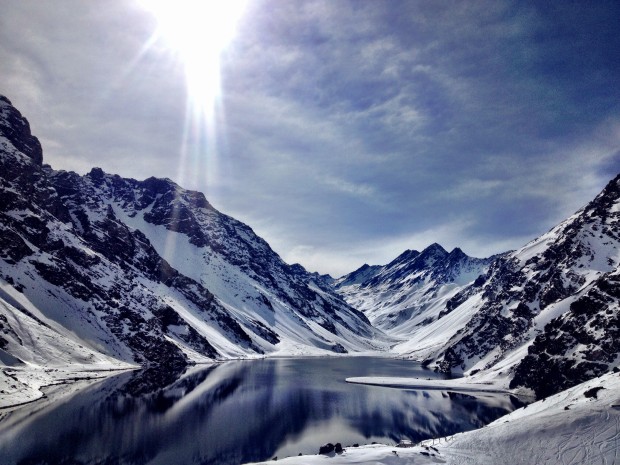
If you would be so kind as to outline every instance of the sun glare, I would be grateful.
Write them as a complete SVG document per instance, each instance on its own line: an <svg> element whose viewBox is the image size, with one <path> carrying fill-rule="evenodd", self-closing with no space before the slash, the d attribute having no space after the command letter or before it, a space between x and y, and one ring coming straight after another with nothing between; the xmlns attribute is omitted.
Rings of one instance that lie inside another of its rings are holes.
<svg viewBox="0 0 620 465"><path fill-rule="evenodd" d="M246 5L246 0L225 0L221 1L209 0L141 0L142 5L155 16L158 23L157 38L163 39L173 51L178 54L184 65L189 93L192 100L206 109L213 106L220 92L220 54L235 35L237 23Z"/></svg>
<svg viewBox="0 0 620 465"><path fill-rule="evenodd" d="M162 44L182 63L185 73L187 96L186 114L177 177L178 182L206 187L215 183L218 177L218 162L220 149L226 145L225 132L217 127L225 125L224 107L221 103L221 54L235 35L238 21L245 9L248 0L138 0L144 8L152 14L157 22L157 29L143 49L143 53L156 44Z"/></svg>

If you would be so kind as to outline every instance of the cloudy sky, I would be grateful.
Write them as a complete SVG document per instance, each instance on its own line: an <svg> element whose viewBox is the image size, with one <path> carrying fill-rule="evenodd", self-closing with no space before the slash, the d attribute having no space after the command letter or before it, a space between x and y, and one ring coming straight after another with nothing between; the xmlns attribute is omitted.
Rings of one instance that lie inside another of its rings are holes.
<svg viewBox="0 0 620 465"><path fill-rule="evenodd" d="M164 12L136 0L81 1L0 0L0 89L30 121L34 133L42 140L45 161L55 168L87 173L93 165L129 178L168 177L187 188L203 191L216 208L249 224L289 263L299 262L311 270L341 275L365 263L384 264L406 249L421 249L435 241L450 249L459 245L469 255L485 256L523 245L584 205L620 170L620 1L468 1L328 0L318 1L250 0L244 7L231 40L226 42L221 28L230 11L194 11L180 0L173 2L177 11Z"/></svg>

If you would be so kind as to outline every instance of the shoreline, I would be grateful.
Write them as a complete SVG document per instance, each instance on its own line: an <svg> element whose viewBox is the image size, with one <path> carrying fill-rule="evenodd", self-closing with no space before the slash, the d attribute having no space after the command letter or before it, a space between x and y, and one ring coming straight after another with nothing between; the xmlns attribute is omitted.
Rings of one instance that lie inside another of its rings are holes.
<svg viewBox="0 0 620 465"><path fill-rule="evenodd" d="M140 366L111 367L107 368L86 366L45 368L41 367L20 367L2 366L0 370L0 392L0 407L0 412L18 408L46 398L45 391L55 386L75 384L79 382L100 380L130 371L141 370L145 368ZM469 393L481 393L514 395L518 397L527 397L503 387L497 382L474 382L468 378L455 378L447 380L380 376L346 377L345 383L410 390L439 390ZM310 358L316 359L325 358L354 358L367 356L407 361L417 365L421 362L393 356L386 352L365 351L360 353L339 354L313 353L301 355L295 354L267 354L260 357L236 358L221 360L195 362L191 365L200 366L245 361Z"/></svg>
<svg viewBox="0 0 620 465"><path fill-rule="evenodd" d="M399 377L379 377L370 376L366 377L352 377L344 379L347 383L398 389L421 390L439 390L469 393L483 393L506 394L521 397L529 397L509 389L502 387L499 383L470 381L468 378L458 378L447 380L426 379Z"/></svg>
<svg viewBox="0 0 620 465"><path fill-rule="evenodd" d="M390 445L386 444L368 444L357 447L348 447L342 454L292 456L281 458L279 462L289 465L319 465L326 463L337 465L401 465L445 463L451 465L473 464L490 465L501 463L512 463L516 465L530 465L534 463L560 463L568 465L615 463L617 456L617 434L620 423L620 376L616 373L607 373L511 412L482 427L450 436L424 440L417 444ZM428 388L433 380L411 380L407 384L411 387L415 381ZM488 392L491 386L472 386L470 382L470 389L482 388L481 393ZM273 461L260 461L244 465L267 465ZM436 387L446 388L445 382Z"/></svg>
<svg viewBox="0 0 620 465"><path fill-rule="evenodd" d="M30 368L0 367L0 385L3 389L0 395L0 412L5 412L48 399L48 392L55 388L61 389L61 386L74 386L80 383L88 384L127 372L141 369L141 367L107 368L94 368L80 367L80 369L54 368L41 369L34 367ZM7 394L3 392L9 388L17 389ZM20 385L18 390L16 384Z"/></svg>

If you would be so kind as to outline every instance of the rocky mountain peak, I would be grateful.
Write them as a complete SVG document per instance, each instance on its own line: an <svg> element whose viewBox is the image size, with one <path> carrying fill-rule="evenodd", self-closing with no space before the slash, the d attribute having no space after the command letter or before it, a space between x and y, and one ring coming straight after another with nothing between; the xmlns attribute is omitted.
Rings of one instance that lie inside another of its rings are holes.
<svg viewBox="0 0 620 465"><path fill-rule="evenodd" d="M460 248L456 247L450 252L450 256L453 257L459 258L460 257L465 257L466 255Z"/></svg>
<svg viewBox="0 0 620 465"><path fill-rule="evenodd" d="M358 285L363 283L373 278L382 267L378 265L371 265L365 264L356 270L337 279L332 282L333 287L337 289L338 288L352 285L356 284Z"/></svg>
<svg viewBox="0 0 620 465"><path fill-rule="evenodd" d="M391 262L386 266L390 266L392 264L400 263L408 261L420 255L420 251L407 249L397 257Z"/></svg>
<svg viewBox="0 0 620 465"><path fill-rule="evenodd" d="M419 255L418 260L423 260L429 265L448 256L448 252L440 245L437 243L433 243L424 249Z"/></svg>
<svg viewBox="0 0 620 465"><path fill-rule="evenodd" d="M7 97L0 95L0 136L4 137L19 151L23 153L33 160L38 166L42 165L43 158L41 145L39 141L31 132L29 123L13 105Z"/></svg>
<svg viewBox="0 0 620 465"><path fill-rule="evenodd" d="M620 215L617 207L620 202L620 175L618 175L608 183L599 195L587 205L584 212L584 217L592 219L606 221L610 216L617 217Z"/></svg>
<svg viewBox="0 0 620 465"><path fill-rule="evenodd" d="M335 287L349 304L364 311L374 325L384 330L389 330L394 334L409 334L413 328L426 325L435 320L443 309L443 304L460 289L472 282L481 274L486 273L491 260L468 257L459 247L449 253L439 244L433 243L420 252L408 249L387 265L370 267L366 265L355 271L337 280Z"/></svg>
<svg viewBox="0 0 620 465"><path fill-rule="evenodd" d="M89 173L86 175L88 176L93 180L99 181L103 181L103 180L105 176L105 172L101 168L97 167L93 167Z"/></svg>
<svg viewBox="0 0 620 465"><path fill-rule="evenodd" d="M610 182L594 200L554 228L515 251L496 256L485 274L447 300L437 319L422 331L414 333L403 347L419 354L427 350L427 363L440 370L474 372L492 369L508 360L515 364L511 386L531 388L540 398L605 372L613 366L620 351L620 346L616 342L618 323L618 268L620 261L620 175ZM445 271L457 269L476 271L467 259L458 266L450 265ZM444 341L440 344L434 335L443 330ZM528 355L522 359L513 355L524 353ZM504 373L508 366L502 364Z"/></svg>

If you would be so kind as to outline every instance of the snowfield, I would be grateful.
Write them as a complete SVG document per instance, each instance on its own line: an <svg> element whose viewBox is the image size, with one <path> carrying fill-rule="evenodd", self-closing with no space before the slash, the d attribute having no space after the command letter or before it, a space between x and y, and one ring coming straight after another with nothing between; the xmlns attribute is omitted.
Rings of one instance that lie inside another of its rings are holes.
<svg viewBox="0 0 620 465"><path fill-rule="evenodd" d="M0 348L0 408L6 408L25 404L45 397L43 390L52 386L65 385L70 392L88 385L86 381L102 379L125 370L138 368L138 366L116 360L84 345L84 341L76 341L70 331L46 318L25 300L22 295L0 280L0 328L5 339L5 348L12 349L10 353Z"/></svg>
<svg viewBox="0 0 620 465"><path fill-rule="evenodd" d="M319 455L279 458L278 462L290 465L338 465L342 464L395 465L441 463L452 465L496 465L500 464L529 465L603 465L620 463L620 373L612 373L586 382L543 400L517 410L480 429L445 438L429 440L410 448L403 448L392 445L369 445L358 447L346 447L342 454Z"/></svg>
<svg viewBox="0 0 620 465"><path fill-rule="evenodd" d="M71 366L55 368L48 368L32 366L25 368L15 368L1 367L0 372L0 409L4 410L17 408L22 405L36 401L40 401L49 397L55 400L74 393L108 377L129 370L115 367L111 365L109 369L92 370L87 367L82 368ZM52 390L55 396L48 396Z"/></svg>

